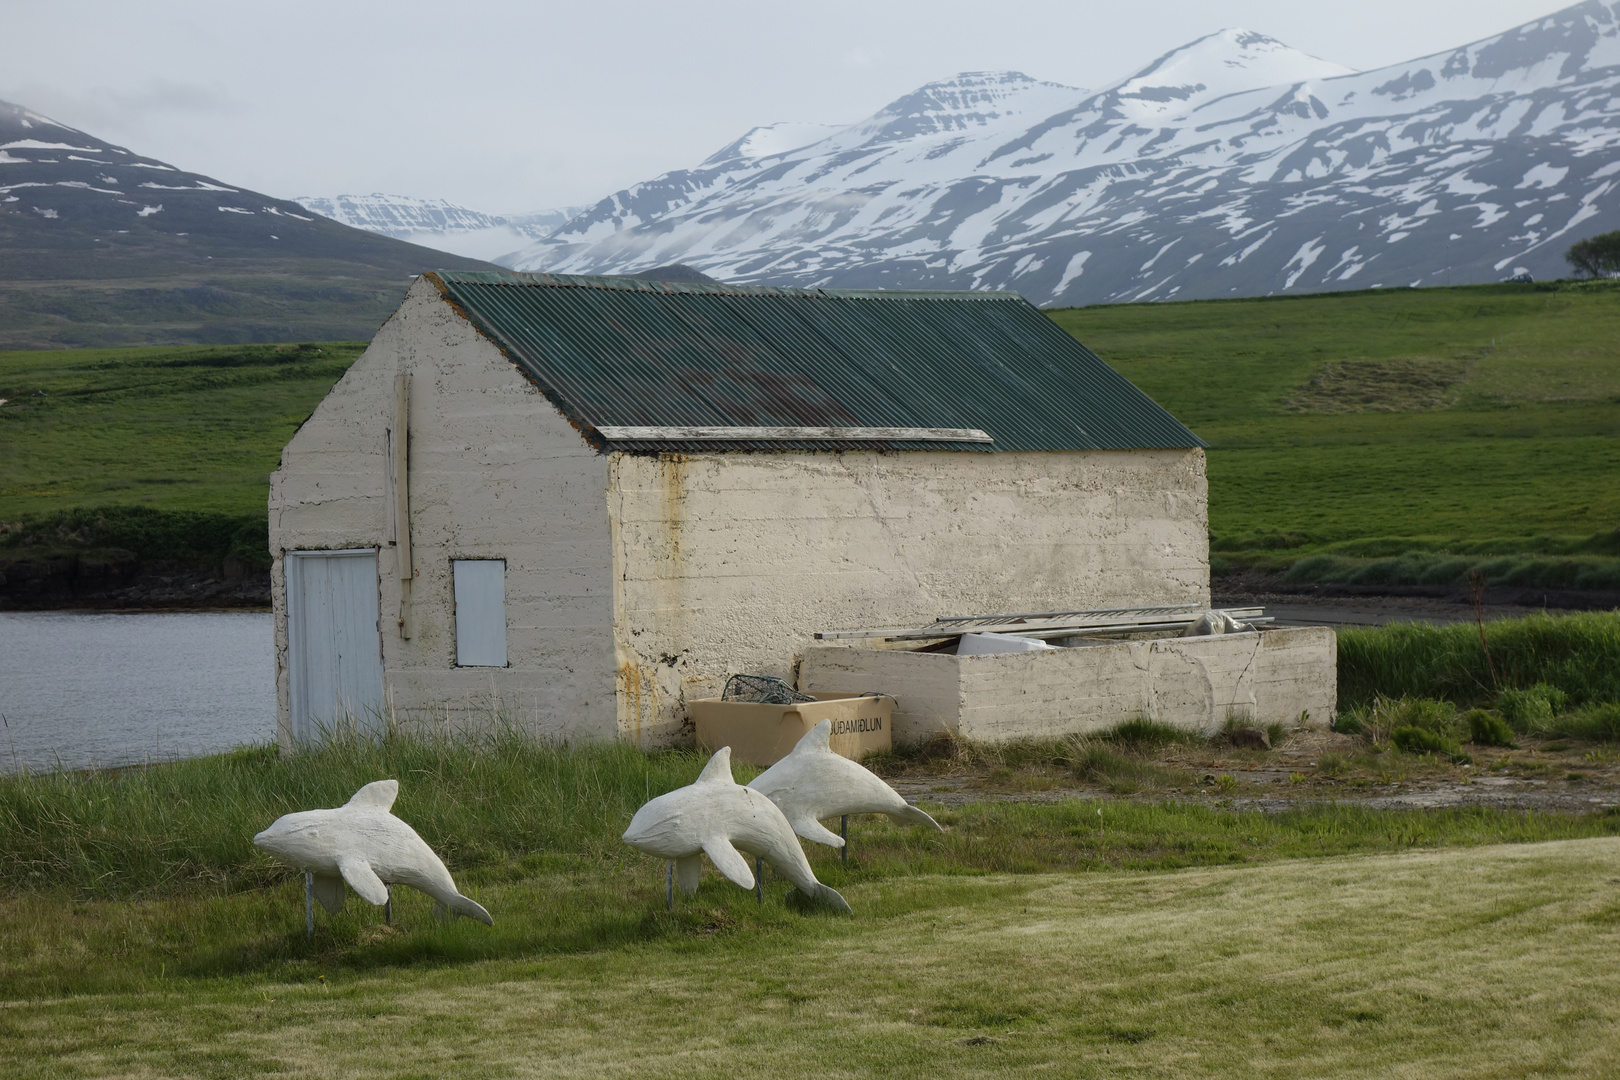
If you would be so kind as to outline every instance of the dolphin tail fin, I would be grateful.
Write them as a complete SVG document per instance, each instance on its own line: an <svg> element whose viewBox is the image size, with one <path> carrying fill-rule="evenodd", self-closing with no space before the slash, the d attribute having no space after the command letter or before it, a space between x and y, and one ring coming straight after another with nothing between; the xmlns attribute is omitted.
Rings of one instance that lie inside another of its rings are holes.
<svg viewBox="0 0 1620 1080"><path fill-rule="evenodd" d="M676 878L683 895L690 896L694 895L698 888L701 874L701 859L699 855L695 854L675 860Z"/></svg>
<svg viewBox="0 0 1620 1080"><path fill-rule="evenodd" d="M346 805L352 807L385 811L390 811L398 793L398 781L393 779L371 782L359 789Z"/></svg>
<svg viewBox="0 0 1620 1080"><path fill-rule="evenodd" d="M719 871L728 879L742 888L751 889L755 887L755 879L747 860L732 844L728 838L717 836L705 842L703 848Z"/></svg>
<svg viewBox="0 0 1620 1080"><path fill-rule="evenodd" d="M845 914L853 914L850 906L840 893L828 886L817 882L816 887L818 891L814 894L813 898L831 907L838 912Z"/></svg>
<svg viewBox="0 0 1620 1080"><path fill-rule="evenodd" d="M888 815L891 821L898 825L910 824L930 827L938 831L944 830L931 816L921 809L913 805L907 804L903 809Z"/></svg>
<svg viewBox="0 0 1620 1080"><path fill-rule="evenodd" d="M730 746L725 746L716 751L702 771L696 783L717 782L728 784L735 784L731 769L730 754Z"/></svg>
<svg viewBox="0 0 1620 1080"><path fill-rule="evenodd" d="M806 840L830 846L834 848L840 848L844 846L843 838L827 829L817 820L807 814L802 817L790 820L790 825L795 833Z"/></svg>
<svg viewBox="0 0 1620 1080"><path fill-rule="evenodd" d="M492 917L485 908L470 898L463 895L458 894L445 905L449 911L457 915L478 921L486 925L493 925Z"/></svg>
<svg viewBox="0 0 1620 1080"><path fill-rule="evenodd" d="M346 891L342 877L318 874L312 876L313 895L329 913L336 914L342 909L346 900Z"/></svg>
<svg viewBox="0 0 1620 1080"><path fill-rule="evenodd" d="M433 917L437 923L446 921L453 915L463 916L493 926L493 919L485 909L475 901L463 895L456 894L447 900L436 900L433 910Z"/></svg>
<svg viewBox="0 0 1620 1080"><path fill-rule="evenodd" d="M338 860L338 868L343 880L361 897L374 905L380 906L386 904L389 898L388 889L366 860L354 855L343 855Z"/></svg>

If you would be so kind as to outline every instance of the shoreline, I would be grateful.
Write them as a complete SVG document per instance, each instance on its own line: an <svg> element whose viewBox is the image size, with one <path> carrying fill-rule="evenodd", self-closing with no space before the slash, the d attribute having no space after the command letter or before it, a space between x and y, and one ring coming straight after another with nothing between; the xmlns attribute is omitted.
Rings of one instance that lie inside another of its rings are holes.
<svg viewBox="0 0 1620 1080"><path fill-rule="evenodd" d="M55 612L120 613L272 611L269 567L251 567L234 560L204 565L138 560L100 562L70 556L37 562L29 561L0 566L0 613ZM1264 606L1290 622L1341 624L1378 624L1395 621L1474 621L1474 596L1467 588L1438 586L1372 586L1326 583L1291 585L1254 575L1230 575L1211 578L1211 606ZM1489 585L1481 596L1487 618L1519 617L1539 612L1556 614L1620 608L1620 592Z"/></svg>

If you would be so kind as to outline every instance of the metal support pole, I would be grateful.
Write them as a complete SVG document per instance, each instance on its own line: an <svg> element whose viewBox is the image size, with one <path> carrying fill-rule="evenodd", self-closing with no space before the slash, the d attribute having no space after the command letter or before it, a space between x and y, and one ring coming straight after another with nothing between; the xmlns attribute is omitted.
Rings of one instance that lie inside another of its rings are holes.
<svg viewBox="0 0 1620 1080"><path fill-rule="evenodd" d="M385 923L390 926L392 925L392 907L391 884L386 884L385 888L387 891L387 898L385 902Z"/></svg>
<svg viewBox="0 0 1620 1080"><path fill-rule="evenodd" d="M841 836L844 841L841 851L841 861L847 865L848 845L848 815L843 815L841 821Z"/></svg>
<svg viewBox="0 0 1620 1080"><path fill-rule="evenodd" d="M756 856L755 876L756 880L756 899L758 904L762 905L763 901L763 862L762 857Z"/></svg>
<svg viewBox="0 0 1620 1080"><path fill-rule="evenodd" d="M673 910L674 886L674 862L670 861L667 865L666 886L666 906L667 910Z"/></svg>
<svg viewBox="0 0 1620 1080"><path fill-rule="evenodd" d="M314 928L314 910L313 877L311 872L306 871L304 875L306 908L306 937L312 937Z"/></svg>

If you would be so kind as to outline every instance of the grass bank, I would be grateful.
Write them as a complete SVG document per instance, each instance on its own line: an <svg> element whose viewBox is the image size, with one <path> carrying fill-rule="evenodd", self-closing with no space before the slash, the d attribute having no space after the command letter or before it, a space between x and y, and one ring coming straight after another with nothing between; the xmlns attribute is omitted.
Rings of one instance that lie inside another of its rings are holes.
<svg viewBox="0 0 1620 1080"><path fill-rule="evenodd" d="M251 568L268 568L270 562L264 514L164 509L142 506L107 506L57 511L0 524L0 571L9 563L65 558L111 562L145 560L219 565L232 558Z"/></svg>
<svg viewBox="0 0 1620 1080"><path fill-rule="evenodd" d="M1493 705L1507 696L1542 686L1555 693L1564 706L1579 709L1620 703L1620 612L1600 612L1558 617L1541 616L1441 627L1410 623L1376 627L1344 627L1338 631L1340 709L1368 705L1377 698L1442 698L1462 707Z"/></svg>
<svg viewBox="0 0 1620 1080"><path fill-rule="evenodd" d="M511 735L464 743L397 735L383 740L341 739L295 755L260 746L209 758L115 770L0 777L0 889L61 894L78 900L228 895L289 882L292 875L251 845L251 837L283 812L342 803L363 784L387 776L402 781L396 809L453 867L477 880L502 880L554 862L613 870L651 864L618 839L634 811L647 799L695 780L707 756L686 750L647 754L616 744L566 748ZM993 802L940 811L947 834L894 827L881 818L860 826L859 859L845 872L878 878L919 873L1029 873L1060 869L1152 869L1437 846L1539 841L1620 833L1620 819L1459 810L1425 816L1322 805L1287 814L1232 813L1187 805L1073 803L1050 805ZM1142 761L1133 744L1106 740L1090 744L1039 744L983 751L1002 763L1060 760L1078 777L1125 774ZM739 764L734 775L744 783L758 771Z"/></svg>
<svg viewBox="0 0 1620 1080"><path fill-rule="evenodd" d="M1286 584L1337 583L1364 586L1441 586L1464 589L1475 585L1620 592L1620 528L1586 537L1559 536L1463 538L1377 537L1314 545L1304 534L1267 534L1224 537L1212 542L1211 569L1215 576L1255 570L1275 575Z"/></svg>

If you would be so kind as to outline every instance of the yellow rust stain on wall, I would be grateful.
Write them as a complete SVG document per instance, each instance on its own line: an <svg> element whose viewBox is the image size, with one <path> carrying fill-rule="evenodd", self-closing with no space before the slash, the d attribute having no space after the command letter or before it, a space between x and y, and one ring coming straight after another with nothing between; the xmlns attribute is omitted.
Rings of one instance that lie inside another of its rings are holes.
<svg viewBox="0 0 1620 1080"><path fill-rule="evenodd" d="M656 721L660 698L656 677L648 676L634 659L620 661L616 679L620 708L620 735L641 746L644 721Z"/></svg>
<svg viewBox="0 0 1620 1080"><path fill-rule="evenodd" d="M659 516L656 546L659 557L652 574L656 587L656 624L662 638L659 648L663 653L677 654L688 645L686 632L691 568L688 564L687 507L691 459L682 454L664 454L659 457Z"/></svg>
<svg viewBox="0 0 1620 1080"><path fill-rule="evenodd" d="M686 457L678 454L660 454L661 506L661 523L663 528L659 546L665 565L663 569L666 576L677 577L682 573L683 552L682 548L685 504L685 477Z"/></svg>
<svg viewBox="0 0 1620 1080"><path fill-rule="evenodd" d="M620 735L636 745L669 738L663 712L682 696L667 658L679 654L686 636L688 579L686 521L690 459L681 454L663 454L657 460L656 476L641 475L653 483L640 489L652 512L642 526L640 546L632 550L623 546L638 534L636 529L627 536L623 528L625 474L617 461L610 471L610 505L616 501L620 511L612 524L616 564L614 569L616 676ZM652 616L656 633L641 643L622 620L626 607L625 591L627 574L637 567L642 567L654 596ZM644 655L639 643L654 651Z"/></svg>

